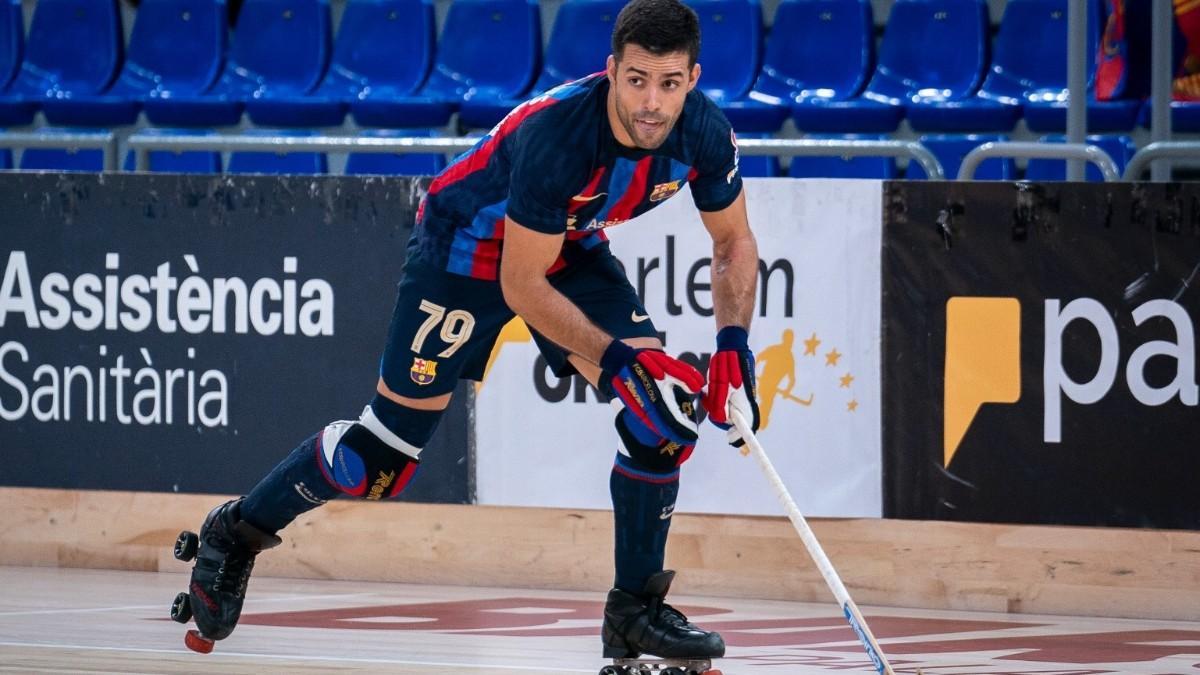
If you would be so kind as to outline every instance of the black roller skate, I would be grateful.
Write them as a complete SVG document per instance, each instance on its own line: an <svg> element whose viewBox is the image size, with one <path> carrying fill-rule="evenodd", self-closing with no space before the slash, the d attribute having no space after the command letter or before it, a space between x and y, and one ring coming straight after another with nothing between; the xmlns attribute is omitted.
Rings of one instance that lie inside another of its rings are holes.
<svg viewBox="0 0 1200 675"><path fill-rule="evenodd" d="M235 627L240 616L247 585L257 553L281 544L281 538L262 531L240 519L240 498L215 507L207 516L198 535L189 531L181 532L175 544L174 557L185 562L195 559L188 592L178 594L171 608L171 618L180 623L187 623L190 618L195 619L198 630L189 630L185 636L185 644L192 650L203 653L211 652L215 641L228 637Z"/></svg>
<svg viewBox="0 0 1200 675"><path fill-rule="evenodd" d="M603 656L614 661L600 671L600 675L640 675L646 673L657 673L661 675L721 675L719 670L712 669L711 659L724 656L725 644L719 633L704 630L690 623L684 615L664 601L675 573L669 570L654 575L648 580L642 594L637 595L615 588L608 593L602 632ZM639 658L643 653L660 658L654 659Z"/></svg>

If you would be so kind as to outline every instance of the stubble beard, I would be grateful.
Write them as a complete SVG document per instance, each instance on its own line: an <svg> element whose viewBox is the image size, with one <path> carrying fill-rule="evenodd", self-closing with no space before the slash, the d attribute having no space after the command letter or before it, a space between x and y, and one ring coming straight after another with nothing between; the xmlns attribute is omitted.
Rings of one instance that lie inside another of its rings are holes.
<svg viewBox="0 0 1200 675"><path fill-rule="evenodd" d="M650 150L656 149L664 143L675 121L669 120L663 115L642 115L642 119L646 119L659 122L661 127L657 135L648 137L641 133L638 128L634 116L625 109L618 100L615 105L618 118L626 132L639 149Z"/></svg>

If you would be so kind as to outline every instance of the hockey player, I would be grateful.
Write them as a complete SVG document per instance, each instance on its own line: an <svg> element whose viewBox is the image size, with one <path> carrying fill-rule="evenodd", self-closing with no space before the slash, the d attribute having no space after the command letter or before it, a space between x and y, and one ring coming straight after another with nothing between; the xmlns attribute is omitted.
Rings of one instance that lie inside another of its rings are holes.
<svg viewBox="0 0 1200 675"><path fill-rule="evenodd" d="M620 405L615 421L619 447L610 477L616 531L614 587L608 596L601 636L606 657L712 658L725 653L721 636L694 625L663 601L674 572L663 571L664 553L681 467L697 442L696 401L706 381L700 372L664 352L652 320L609 250L605 230L654 208L687 184L713 244L712 285L717 331L704 404L712 421L729 430L727 411L735 407L757 427L753 357L746 340L755 297L758 254L748 223L734 135L722 112L698 90L699 21L680 0L633 0L618 14L606 70L558 87L517 107L483 139L435 178L419 208L373 398L357 420L335 421L303 442L243 498L216 507L204 522L189 594L176 603L191 606L200 634L190 633L189 647L205 650L234 630L256 554L281 542L275 534L302 513L340 495L379 500L400 494L411 477L459 378L479 379L499 331L515 314L526 321L546 359L560 377L577 371ZM736 430L730 429L729 442L741 444Z"/></svg>

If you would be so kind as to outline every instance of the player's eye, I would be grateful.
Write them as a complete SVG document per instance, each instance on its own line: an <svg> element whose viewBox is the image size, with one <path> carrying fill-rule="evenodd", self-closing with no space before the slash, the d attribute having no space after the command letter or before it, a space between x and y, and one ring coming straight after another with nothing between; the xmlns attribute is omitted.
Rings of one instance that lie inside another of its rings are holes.
<svg viewBox="0 0 1200 675"><path fill-rule="evenodd" d="M643 80L639 77L632 77L627 81L633 86L640 86Z"/></svg>
<svg viewBox="0 0 1200 675"><path fill-rule="evenodd" d="M672 90L678 87L679 83L673 80L670 80L664 83L664 88L668 90Z"/></svg>

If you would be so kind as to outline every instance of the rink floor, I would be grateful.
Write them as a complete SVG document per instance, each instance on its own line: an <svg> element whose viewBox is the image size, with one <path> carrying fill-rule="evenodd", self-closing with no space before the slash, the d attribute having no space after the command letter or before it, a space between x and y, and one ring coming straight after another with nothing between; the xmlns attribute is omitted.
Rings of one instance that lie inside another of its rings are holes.
<svg viewBox="0 0 1200 675"><path fill-rule="evenodd" d="M40 568L0 567L0 671L53 673L74 672L143 673L220 672L380 672L420 674L597 673L601 665L598 629L603 597L589 593L266 578L253 578L243 620L234 634L208 655L195 654L183 646L184 627L167 619L170 602L185 585L184 574ZM897 672L954 675L1025 673L1067 675L1200 673L1200 623L862 607L866 617ZM727 657L714 664L726 674L765 675L873 672L836 605L680 596L671 601L700 625L721 630L729 647Z"/></svg>

